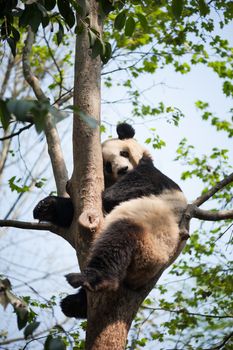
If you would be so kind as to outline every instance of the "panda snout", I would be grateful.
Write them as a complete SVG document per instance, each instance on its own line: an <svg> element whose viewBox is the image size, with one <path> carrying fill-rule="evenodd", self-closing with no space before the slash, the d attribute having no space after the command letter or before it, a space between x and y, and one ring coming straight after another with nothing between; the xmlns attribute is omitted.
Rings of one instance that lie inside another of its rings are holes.
<svg viewBox="0 0 233 350"><path fill-rule="evenodd" d="M126 174L128 170L128 166L127 166L120 168L117 172L118 175L122 175Z"/></svg>

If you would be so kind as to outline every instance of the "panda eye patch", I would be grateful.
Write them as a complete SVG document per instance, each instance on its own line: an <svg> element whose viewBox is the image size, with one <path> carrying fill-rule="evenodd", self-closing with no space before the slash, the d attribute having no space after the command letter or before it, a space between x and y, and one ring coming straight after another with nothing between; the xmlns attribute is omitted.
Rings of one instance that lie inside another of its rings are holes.
<svg viewBox="0 0 233 350"><path fill-rule="evenodd" d="M120 154L122 157L129 158L129 152L125 151L120 151Z"/></svg>
<svg viewBox="0 0 233 350"><path fill-rule="evenodd" d="M110 174L112 173L112 167L111 162L107 161L109 162L106 162L105 167L106 172Z"/></svg>

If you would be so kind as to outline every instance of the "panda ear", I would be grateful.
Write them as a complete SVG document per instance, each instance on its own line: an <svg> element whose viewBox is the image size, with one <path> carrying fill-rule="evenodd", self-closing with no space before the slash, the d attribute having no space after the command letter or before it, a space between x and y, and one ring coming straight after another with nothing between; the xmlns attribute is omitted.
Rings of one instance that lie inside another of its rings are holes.
<svg viewBox="0 0 233 350"><path fill-rule="evenodd" d="M130 125L126 123L122 123L118 125L116 130L119 138L121 140L133 138L135 134L135 132L134 128Z"/></svg>

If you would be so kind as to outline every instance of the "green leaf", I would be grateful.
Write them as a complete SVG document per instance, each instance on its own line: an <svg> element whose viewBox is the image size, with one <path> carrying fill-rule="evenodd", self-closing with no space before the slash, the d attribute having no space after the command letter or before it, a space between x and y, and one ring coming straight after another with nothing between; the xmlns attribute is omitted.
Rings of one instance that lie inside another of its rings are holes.
<svg viewBox="0 0 233 350"><path fill-rule="evenodd" d="M20 37L20 33L19 32L16 28L12 26L11 28L12 30L12 34L14 38L15 43L16 42L19 41Z"/></svg>
<svg viewBox="0 0 233 350"><path fill-rule="evenodd" d="M17 120L22 121L24 121L27 113L33 108L35 101L21 100L19 100L11 99L7 101L7 104L6 104L9 111L11 113L15 116Z"/></svg>
<svg viewBox="0 0 233 350"><path fill-rule="evenodd" d="M7 41L10 47L12 55L15 57L16 55L16 41L13 39L15 38L9 37L8 36Z"/></svg>
<svg viewBox="0 0 233 350"><path fill-rule="evenodd" d="M114 27L118 30L124 29L122 28L124 27L126 20L126 12L124 11L120 12L116 17L114 23Z"/></svg>
<svg viewBox="0 0 233 350"><path fill-rule="evenodd" d="M56 0L48 0L44 1L44 7L49 11L50 11L54 8L56 4Z"/></svg>
<svg viewBox="0 0 233 350"><path fill-rule="evenodd" d="M76 106L70 105L65 108L68 109L72 110L76 113L77 113L81 120L82 120L89 126L93 129L97 128L98 124L99 125L98 121L91 116L84 112L80 110L80 108Z"/></svg>
<svg viewBox="0 0 233 350"><path fill-rule="evenodd" d="M198 1L199 9L201 16L206 16L210 11L209 7L206 3L205 0L200 0Z"/></svg>
<svg viewBox="0 0 233 350"><path fill-rule="evenodd" d="M175 18L179 19L182 13L184 5L184 0L172 0L172 12Z"/></svg>
<svg viewBox="0 0 233 350"><path fill-rule="evenodd" d="M50 107L49 101L35 101L30 111L33 114L34 118L33 117L36 130L39 133L44 130L45 123L46 117L48 113L51 109L51 105Z"/></svg>
<svg viewBox="0 0 233 350"><path fill-rule="evenodd" d="M137 13L137 16L142 28L143 28L143 29L146 33L148 30L148 23L146 18L143 14L139 13Z"/></svg>
<svg viewBox="0 0 233 350"><path fill-rule="evenodd" d="M105 50L104 54L101 55L101 59L104 64L106 64L108 62L112 55L112 48L110 43L109 42L105 42L104 44L105 46Z"/></svg>
<svg viewBox="0 0 233 350"><path fill-rule="evenodd" d="M94 118L87 114L82 111L79 111L79 115L82 120L89 126L93 129L96 129L98 125L98 123Z"/></svg>
<svg viewBox="0 0 233 350"><path fill-rule="evenodd" d="M61 337L54 338L50 335L49 335L46 340L44 346L44 350L65 350L66 348L66 346L61 338Z"/></svg>
<svg viewBox="0 0 233 350"><path fill-rule="evenodd" d="M38 2L37 1L36 5L40 11L43 17L48 17L48 14L45 7L41 4Z"/></svg>
<svg viewBox="0 0 233 350"><path fill-rule="evenodd" d="M55 119L55 123L57 123L63 120L68 117L68 113L66 113L63 111L59 110L55 107L54 106L50 106L48 109L49 112L53 115Z"/></svg>
<svg viewBox="0 0 233 350"><path fill-rule="evenodd" d="M133 17L129 17L126 21L125 28L125 35L130 37L130 35L131 37L135 29L136 24L134 19Z"/></svg>
<svg viewBox="0 0 233 350"><path fill-rule="evenodd" d="M112 4L109 0L103 0L99 1L103 12L106 16L107 15L112 11L114 10L114 6Z"/></svg>
<svg viewBox="0 0 233 350"><path fill-rule="evenodd" d="M99 55L101 56L105 55L105 47L104 43L100 38L96 37L96 39L92 48L92 57L93 59L97 57Z"/></svg>
<svg viewBox="0 0 233 350"><path fill-rule="evenodd" d="M17 325L19 330L23 329L26 325L28 321L29 314L27 309L23 308L22 309L18 308L18 309L14 311L16 311L17 319Z"/></svg>
<svg viewBox="0 0 233 350"><path fill-rule="evenodd" d="M20 182L21 179L18 179L16 180L16 176L12 176L14 177L11 177L8 181L10 188L12 192L15 191L18 193L22 193L27 192L29 191L29 187L25 185L22 187L21 187L16 184L15 183L15 179L16 181L16 182Z"/></svg>
<svg viewBox="0 0 233 350"><path fill-rule="evenodd" d="M25 27L28 25L30 25L33 31L36 32L37 32L39 26L42 20L42 14L37 5L35 4L31 4L33 5L26 5L25 8L21 14L19 20L19 26Z"/></svg>
<svg viewBox="0 0 233 350"><path fill-rule="evenodd" d="M59 21L59 29L57 33L56 34L57 45L59 46L62 41L64 34L64 30L63 26Z"/></svg>
<svg viewBox="0 0 233 350"><path fill-rule="evenodd" d="M74 26L75 22L75 16L73 11L68 0L57 0L57 3L60 14L62 15L65 21L71 29Z"/></svg>
<svg viewBox="0 0 233 350"><path fill-rule="evenodd" d="M36 322L36 321L34 322L29 324L24 330L24 338L26 339L33 334L34 331L39 327L40 323L41 322Z"/></svg>
<svg viewBox="0 0 233 350"><path fill-rule="evenodd" d="M88 33L89 40L90 44L90 48L92 48L94 45L97 38L96 34L89 28Z"/></svg>
<svg viewBox="0 0 233 350"><path fill-rule="evenodd" d="M8 128L11 116L9 111L7 107L7 102L0 99L0 119L4 130L8 130L6 129Z"/></svg>

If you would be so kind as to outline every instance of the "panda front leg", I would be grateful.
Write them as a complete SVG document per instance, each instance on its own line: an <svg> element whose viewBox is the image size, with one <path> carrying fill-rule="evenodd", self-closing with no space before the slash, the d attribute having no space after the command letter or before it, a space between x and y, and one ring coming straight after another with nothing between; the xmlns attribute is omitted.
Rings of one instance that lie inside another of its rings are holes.
<svg viewBox="0 0 233 350"><path fill-rule="evenodd" d="M62 197L54 196L48 196L39 202L36 206L33 211L33 215L34 219L38 219L39 221L43 221L50 222L58 226L63 227L69 227L71 224L73 219L74 211L73 205L71 199Z"/></svg>
<svg viewBox="0 0 233 350"><path fill-rule="evenodd" d="M66 276L67 282L75 288L82 286L90 291L109 290L117 290L121 282L125 279L129 265L131 263L133 254L137 244L138 238L142 231L141 227L125 219L123 220L118 220L110 224L94 242L88 262L86 267L82 273L71 273Z"/></svg>

